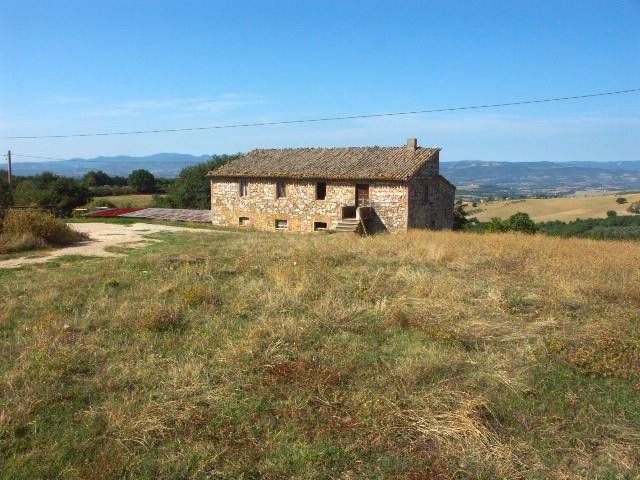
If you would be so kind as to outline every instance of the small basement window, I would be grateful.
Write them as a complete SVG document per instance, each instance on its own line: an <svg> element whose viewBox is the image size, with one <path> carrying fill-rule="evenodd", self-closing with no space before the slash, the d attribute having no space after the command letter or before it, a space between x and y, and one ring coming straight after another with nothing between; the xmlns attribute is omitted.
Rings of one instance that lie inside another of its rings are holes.
<svg viewBox="0 0 640 480"><path fill-rule="evenodd" d="M239 217L239 225L242 226L246 226L250 224L250 221L249 217Z"/></svg>
<svg viewBox="0 0 640 480"><path fill-rule="evenodd" d="M288 224L287 220L275 220L275 226L276 230L287 230L288 228Z"/></svg>
<svg viewBox="0 0 640 480"><path fill-rule="evenodd" d="M276 184L276 198L282 198L286 197L286 185L284 181L277 181Z"/></svg>
<svg viewBox="0 0 640 480"><path fill-rule="evenodd" d="M316 199L319 200L324 200L326 197L326 183L324 182L317 182L316 187Z"/></svg>
<svg viewBox="0 0 640 480"><path fill-rule="evenodd" d="M241 179L239 183L239 193L240 197L243 197L248 195L248 180L244 179Z"/></svg>
<svg viewBox="0 0 640 480"><path fill-rule="evenodd" d="M319 231L326 230L327 228L327 222L314 222L314 231Z"/></svg>

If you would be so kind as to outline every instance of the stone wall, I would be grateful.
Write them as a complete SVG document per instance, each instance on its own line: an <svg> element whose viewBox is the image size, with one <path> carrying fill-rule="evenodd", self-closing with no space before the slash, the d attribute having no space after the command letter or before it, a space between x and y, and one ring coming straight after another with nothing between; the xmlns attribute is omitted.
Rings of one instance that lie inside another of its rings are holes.
<svg viewBox="0 0 640 480"><path fill-rule="evenodd" d="M286 197L276 199L276 181L269 179L248 179L248 196L239 197L239 180L214 178L211 182L212 214L212 222L217 225L239 225L239 217L249 217L251 226L261 230L275 230L276 220L287 220L289 232L313 232L314 222L326 222L329 229L333 229L341 218L341 211L343 206L355 205L355 182L333 182L327 181L326 196L325 200L316 200L316 181L286 181ZM376 214L368 228L372 231L401 231L407 229L407 188L405 184L388 182L370 182L369 194L370 202Z"/></svg>
<svg viewBox="0 0 640 480"><path fill-rule="evenodd" d="M437 180L438 186L436 207L435 211L436 225L437 229L453 229L453 217L455 198L455 187L442 177L438 177Z"/></svg>
<svg viewBox="0 0 640 480"><path fill-rule="evenodd" d="M406 184L399 183L371 182L369 192L370 205L373 209L373 218L367 228L370 233L375 233L383 231L393 232L402 231L406 231L408 226L408 190Z"/></svg>
<svg viewBox="0 0 640 480"><path fill-rule="evenodd" d="M427 163L412 177L408 183L408 228L450 229L453 225L453 213L455 189L439 175L439 153L433 161Z"/></svg>

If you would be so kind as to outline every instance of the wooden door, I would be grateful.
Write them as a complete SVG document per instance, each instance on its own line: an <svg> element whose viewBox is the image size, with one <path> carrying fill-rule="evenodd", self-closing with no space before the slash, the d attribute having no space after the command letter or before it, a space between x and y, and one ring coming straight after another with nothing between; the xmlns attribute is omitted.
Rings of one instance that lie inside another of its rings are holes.
<svg viewBox="0 0 640 480"><path fill-rule="evenodd" d="M369 205L369 184L356 184L356 207L361 207Z"/></svg>

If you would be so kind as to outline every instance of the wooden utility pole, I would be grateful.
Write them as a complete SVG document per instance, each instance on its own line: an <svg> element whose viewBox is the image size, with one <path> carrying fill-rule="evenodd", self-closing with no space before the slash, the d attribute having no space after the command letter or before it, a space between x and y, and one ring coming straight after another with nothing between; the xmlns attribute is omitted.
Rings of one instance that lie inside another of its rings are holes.
<svg viewBox="0 0 640 480"><path fill-rule="evenodd" d="M11 151L9 150L7 154L8 168L8 177L7 179L8 183L10 189L11 188L12 176L12 164Z"/></svg>

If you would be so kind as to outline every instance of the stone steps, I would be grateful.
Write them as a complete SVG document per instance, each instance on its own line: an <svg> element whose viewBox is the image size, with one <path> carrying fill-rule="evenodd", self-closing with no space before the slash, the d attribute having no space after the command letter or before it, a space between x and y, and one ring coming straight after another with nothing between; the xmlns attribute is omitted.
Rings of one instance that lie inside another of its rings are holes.
<svg viewBox="0 0 640 480"><path fill-rule="evenodd" d="M340 233L357 233L359 225L359 220L355 219L342 219L336 224L335 232Z"/></svg>

